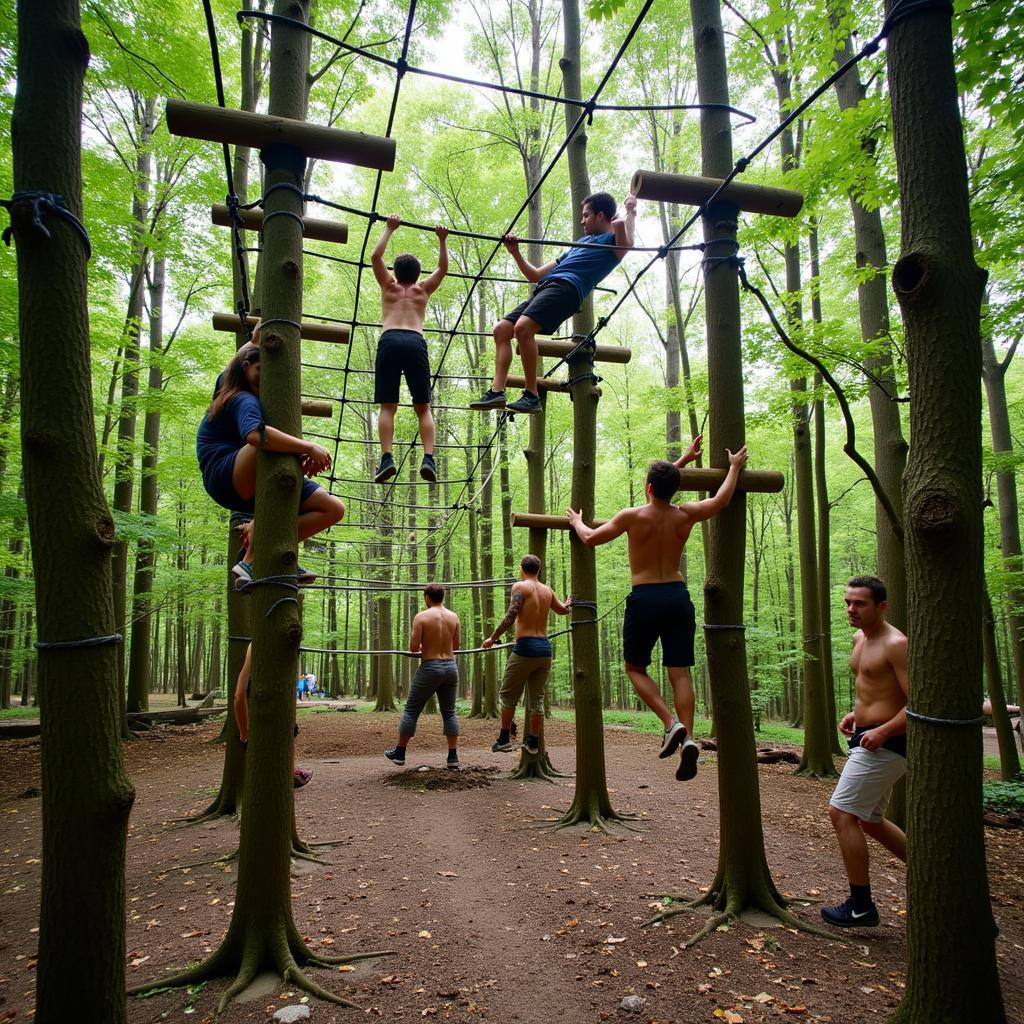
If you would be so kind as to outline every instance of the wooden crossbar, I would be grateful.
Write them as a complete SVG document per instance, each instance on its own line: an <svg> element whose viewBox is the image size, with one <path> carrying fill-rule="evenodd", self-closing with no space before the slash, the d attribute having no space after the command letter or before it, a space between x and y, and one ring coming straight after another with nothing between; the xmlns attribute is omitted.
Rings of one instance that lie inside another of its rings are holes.
<svg viewBox="0 0 1024 1024"><path fill-rule="evenodd" d="M631 179L631 193L641 199L698 206L711 196L721 184L721 179L675 174L638 169ZM733 181L718 197L721 201L731 203L743 211L774 216L795 217L803 206L803 195L792 190Z"/></svg>
<svg viewBox="0 0 1024 1024"><path fill-rule="evenodd" d="M341 325L316 323L303 321L301 324L300 337L305 340L310 340L341 344L347 344L349 340L349 328ZM215 313L211 316L214 330L233 333L237 332L239 325L239 318L237 313ZM250 321L255 325L259 318L253 316Z"/></svg>
<svg viewBox="0 0 1024 1024"><path fill-rule="evenodd" d="M312 240L320 240L345 244L348 239L348 224L310 217L303 217L303 236ZM263 222L263 210L255 209L240 210L239 214L243 230L260 230ZM213 204L211 208L212 223L216 226L230 227L232 223L228 207L224 204Z"/></svg>
<svg viewBox="0 0 1024 1024"><path fill-rule="evenodd" d="M301 150L307 158L315 158L390 171L394 169L396 144L395 139L325 127L294 119L214 106L169 98L166 110L167 129L175 135L243 146L259 149L275 144L289 144Z"/></svg>
<svg viewBox="0 0 1024 1024"><path fill-rule="evenodd" d="M626 347L598 344L594 356L595 362L627 363L632 359L632 350ZM572 342L537 339L538 355L563 357L568 355L577 346Z"/></svg>
<svg viewBox="0 0 1024 1024"><path fill-rule="evenodd" d="M302 400L301 405L301 413L305 417L331 418L333 414L333 407L331 401L311 400Z"/></svg>

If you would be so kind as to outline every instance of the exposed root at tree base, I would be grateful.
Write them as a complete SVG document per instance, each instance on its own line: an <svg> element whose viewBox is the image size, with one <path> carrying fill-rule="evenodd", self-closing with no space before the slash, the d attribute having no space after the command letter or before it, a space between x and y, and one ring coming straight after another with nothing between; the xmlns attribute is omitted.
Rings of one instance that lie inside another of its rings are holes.
<svg viewBox="0 0 1024 1024"><path fill-rule="evenodd" d="M509 777L512 781L541 781L556 785L556 780L573 777L555 769L546 753L534 757L524 754L523 758L518 766Z"/></svg>
<svg viewBox="0 0 1024 1024"><path fill-rule="evenodd" d="M160 869L158 873L163 873L167 870L189 870L200 867L226 865L235 861L238 859L238 849L236 848L233 852L212 860L198 862L182 865L176 865L170 869Z"/></svg>
<svg viewBox="0 0 1024 1024"><path fill-rule="evenodd" d="M580 827L592 832L599 832L607 834L614 834L611 826L617 826L632 832L641 832L642 829L629 823L638 819L638 815L627 812L618 812L610 807L602 808L579 806L574 803L558 820L538 822L543 831L554 832L569 828Z"/></svg>

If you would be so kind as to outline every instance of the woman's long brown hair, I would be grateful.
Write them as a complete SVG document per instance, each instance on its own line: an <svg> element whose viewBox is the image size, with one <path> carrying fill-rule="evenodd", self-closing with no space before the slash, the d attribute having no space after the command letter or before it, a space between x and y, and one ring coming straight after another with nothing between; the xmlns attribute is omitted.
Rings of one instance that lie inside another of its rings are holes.
<svg viewBox="0 0 1024 1024"><path fill-rule="evenodd" d="M220 414L236 395L243 393L253 393L246 378L244 367L253 360L253 354L259 357L259 346L247 342L238 349L222 374L220 384L206 413L207 421L212 420Z"/></svg>

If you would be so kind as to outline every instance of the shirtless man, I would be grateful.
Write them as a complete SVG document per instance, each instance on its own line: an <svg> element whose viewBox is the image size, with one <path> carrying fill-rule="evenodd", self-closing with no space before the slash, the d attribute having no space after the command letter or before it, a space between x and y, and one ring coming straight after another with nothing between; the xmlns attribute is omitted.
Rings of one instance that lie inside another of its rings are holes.
<svg viewBox="0 0 1024 1024"><path fill-rule="evenodd" d="M711 518L727 506L732 498L740 471L748 460L745 446L734 454L727 449L729 470L717 493L705 500L674 505L670 501L680 487L679 468L700 455L699 436L678 462L655 461L650 464L646 480L647 505L622 510L598 529L586 526L580 513L570 508L566 511L572 528L587 547L598 546L626 533L633 588L626 602L623 630L625 670L640 698L662 719L664 730L659 757L666 758L682 745L676 779L683 781L695 778L699 749L692 738L695 700L690 668L694 662L695 610L679 570L681 553L695 524ZM662 658L674 690L675 715L668 709L655 682L647 672L655 642L661 638Z"/></svg>
<svg viewBox="0 0 1024 1024"><path fill-rule="evenodd" d="M850 887L850 897L842 904L820 910L825 922L840 927L870 927L879 925L879 916L871 895L867 835L873 838L899 859L906 862L906 837L903 831L883 817L890 789L906 773L907 637L885 620L887 591L881 580L869 575L850 579L844 596L849 624L856 629L850 664L856 678L856 707L839 722L840 731L849 738L850 754L830 801L829 814L838 840Z"/></svg>
<svg viewBox="0 0 1024 1024"><path fill-rule="evenodd" d="M372 252L371 261L375 277L380 287L383 331L377 347L375 366L375 400L380 406L378 429L382 450L381 462L374 477L376 483L385 482L397 473L392 452L395 413L398 405L400 378L404 374L419 421L419 432L424 453L419 476L430 482L436 482L436 468L434 458L435 426L430 407L431 393L428 354L423 332L423 323L427 301L445 277L448 269L447 228L437 224L435 229L439 242L438 268L421 283L417 283L421 270L419 261L412 254L404 253L394 257L394 276L388 270L383 257L389 241L402 222L393 214L388 216L385 230Z"/></svg>
<svg viewBox="0 0 1024 1024"><path fill-rule="evenodd" d="M544 696L551 665L552 649L547 633L547 621L550 610L565 616L572 611L572 598L561 603L552 589L539 581L540 558L528 553L520 562L521 581L513 585L510 604L506 614L490 637L482 642L482 648L488 649L515 623L515 642L507 663L499 695L501 710L501 726L499 737L491 747L494 752L511 751L510 730L518 701L525 687L530 715L529 731L523 742L524 749L531 755L539 754L539 738L544 716Z"/></svg>
<svg viewBox="0 0 1024 1024"><path fill-rule="evenodd" d="M457 748L459 727L455 712L458 676L454 653L460 646L460 623L456 614L444 606L445 588L439 584L431 582L423 590L426 609L414 617L409 651L420 654L421 663L412 681L400 723L398 740L395 746L385 751L384 756L396 765L404 765L408 742L415 734L418 718L431 696L437 694L448 750L446 767L457 770L460 765Z"/></svg>

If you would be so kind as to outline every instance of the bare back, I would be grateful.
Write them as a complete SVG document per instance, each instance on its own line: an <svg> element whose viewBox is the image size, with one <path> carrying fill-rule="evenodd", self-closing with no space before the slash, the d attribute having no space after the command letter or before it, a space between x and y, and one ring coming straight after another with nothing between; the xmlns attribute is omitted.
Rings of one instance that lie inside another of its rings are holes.
<svg viewBox="0 0 1024 1024"><path fill-rule="evenodd" d="M633 585L682 581L679 565L683 549L697 520L682 507L663 502L653 502L647 505L625 511L631 577Z"/></svg>
<svg viewBox="0 0 1024 1024"><path fill-rule="evenodd" d="M906 650L907 640L904 633L884 621L880 628L870 636L859 630L855 633L850 663L856 678L856 690L855 721L858 728L869 727L890 721L906 706Z"/></svg>
<svg viewBox="0 0 1024 1024"><path fill-rule="evenodd" d="M459 629L459 619L455 613L442 605L436 605L416 614L413 625L414 642L418 632L420 644L421 661L446 660L453 658Z"/></svg>
<svg viewBox="0 0 1024 1024"><path fill-rule="evenodd" d="M515 622L515 639L527 637L546 637L548 616L552 605L553 593L552 589L536 579L526 579L515 584L512 589L513 596L520 594L524 600Z"/></svg>
<svg viewBox="0 0 1024 1024"><path fill-rule="evenodd" d="M420 283L403 284L393 280L388 286L381 288L381 304L383 329L387 329L415 331L422 334L425 311L430 292Z"/></svg>

